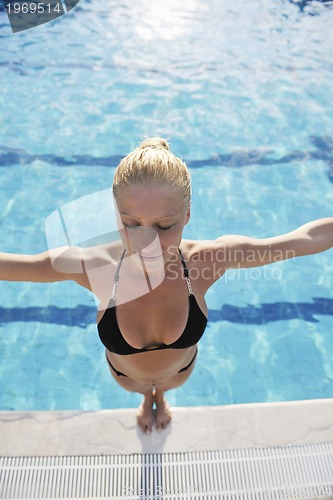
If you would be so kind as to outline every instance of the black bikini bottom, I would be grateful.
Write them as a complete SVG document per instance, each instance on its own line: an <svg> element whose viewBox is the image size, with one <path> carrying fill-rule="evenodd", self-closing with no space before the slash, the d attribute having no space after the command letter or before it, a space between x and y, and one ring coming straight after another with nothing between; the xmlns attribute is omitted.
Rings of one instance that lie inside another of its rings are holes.
<svg viewBox="0 0 333 500"><path fill-rule="evenodd" d="M194 356L188 365L178 371L178 373L180 373L186 371L193 363L195 359L198 352L198 348L196 348L196 352L195 352ZM111 368L117 375L117 376L121 376L128 377L127 375L121 372L116 370L113 366L109 360L107 356L106 357L107 361Z"/></svg>

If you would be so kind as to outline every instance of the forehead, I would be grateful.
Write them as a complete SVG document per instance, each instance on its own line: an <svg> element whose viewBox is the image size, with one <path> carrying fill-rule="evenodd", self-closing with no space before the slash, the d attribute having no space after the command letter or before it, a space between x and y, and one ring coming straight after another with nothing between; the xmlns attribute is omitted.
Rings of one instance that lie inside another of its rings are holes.
<svg viewBox="0 0 333 500"><path fill-rule="evenodd" d="M120 212L127 212L136 216L145 215L164 216L170 213L182 212L186 207L186 201L179 196L172 188L158 184L147 184L143 185L134 185L125 190L118 195L116 201L118 208Z"/></svg>

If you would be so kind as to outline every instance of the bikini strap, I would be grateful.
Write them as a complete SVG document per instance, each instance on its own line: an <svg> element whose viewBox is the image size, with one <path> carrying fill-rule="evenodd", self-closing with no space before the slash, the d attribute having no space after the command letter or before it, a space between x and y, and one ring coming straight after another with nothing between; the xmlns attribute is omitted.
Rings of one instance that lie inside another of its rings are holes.
<svg viewBox="0 0 333 500"><path fill-rule="evenodd" d="M114 281L111 299L110 302L116 303L115 302L116 291L119 281L119 275L121 266L126 250L124 250L117 268L115 276ZM184 272L184 274L188 289L190 295L193 295L193 290L192 292L191 284L187 267L180 249L178 249L180 256Z"/></svg>
<svg viewBox="0 0 333 500"><path fill-rule="evenodd" d="M191 287L191 283L189 277L188 269L187 268L182 254L180 249L178 249L183 267L185 279L187 283L188 290L190 295L193 295L193 292Z"/></svg>
<svg viewBox="0 0 333 500"><path fill-rule="evenodd" d="M126 250L127 249L125 249L121 257L121 259L118 265L115 276L113 286L112 294L110 302L113 301L114 304L115 302L116 291L119 281L119 275L121 266Z"/></svg>

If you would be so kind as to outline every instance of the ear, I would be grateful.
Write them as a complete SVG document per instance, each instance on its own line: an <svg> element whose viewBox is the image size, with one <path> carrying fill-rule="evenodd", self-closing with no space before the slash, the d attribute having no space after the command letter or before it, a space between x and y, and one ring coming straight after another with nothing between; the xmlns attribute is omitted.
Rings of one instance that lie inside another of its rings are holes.
<svg viewBox="0 0 333 500"><path fill-rule="evenodd" d="M186 215L185 221L185 225L189 222L190 216L191 200L188 205L188 209Z"/></svg>

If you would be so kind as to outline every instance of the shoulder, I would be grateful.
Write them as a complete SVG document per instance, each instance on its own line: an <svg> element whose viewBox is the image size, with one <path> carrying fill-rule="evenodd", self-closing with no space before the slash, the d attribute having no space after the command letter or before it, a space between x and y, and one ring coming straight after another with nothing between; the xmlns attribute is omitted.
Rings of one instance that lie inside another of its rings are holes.
<svg viewBox="0 0 333 500"><path fill-rule="evenodd" d="M80 253L82 260L86 263L103 265L103 263L107 263L119 261L121 259L124 249L123 245L119 242L114 242L110 243L102 244L96 246L84 247L80 249Z"/></svg>
<svg viewBox="0 0 333 500"><path fill-rule="evenodd" d="M116 267L121 259L123 248L119 242L111 243L87 247L82 247L76 246L59 248L53 249L48 252L52 263L52 267L61 274L83 286L91 290L90 282L92 276L100 270L102 271L107 266Z"/></svg>
<svg viewBox="0 0 333 500"><path fill-rule="evenodd" d="M241 247L249 243L249 238L241 235L229 234L230 235L225 235L213 240L182 240L180 248L185 257L190 261L192 260L198 262L203 261L210 257L216 258L216 252L220 252L221 254L229 249Z"/></svg>
<svg viewBox="0 0 333 500"><path fill-rule="evenodd" d="M211 286L224 274L228 267L226 264L224 257L220 259L216 252L217 248L214 240L182 240L180 247L182 253L188 269L190 278L196 280L199 286L204 292ZM227 240L225 244L227 247Z"/></svg>
<svg viewBox="0 0 333 500"><path fill-rule="evenodd" d="M244 257L248 252L251 245L252 239L246 236L234 234L227 234L219 237L213 240L182 240L181 250L184 252L184 257L188 263L189 267L193 266L199 271L201 276L210 276L211 285L224 274L226 270L235 266L240 267L242 262L244 262Z"/></svg>

